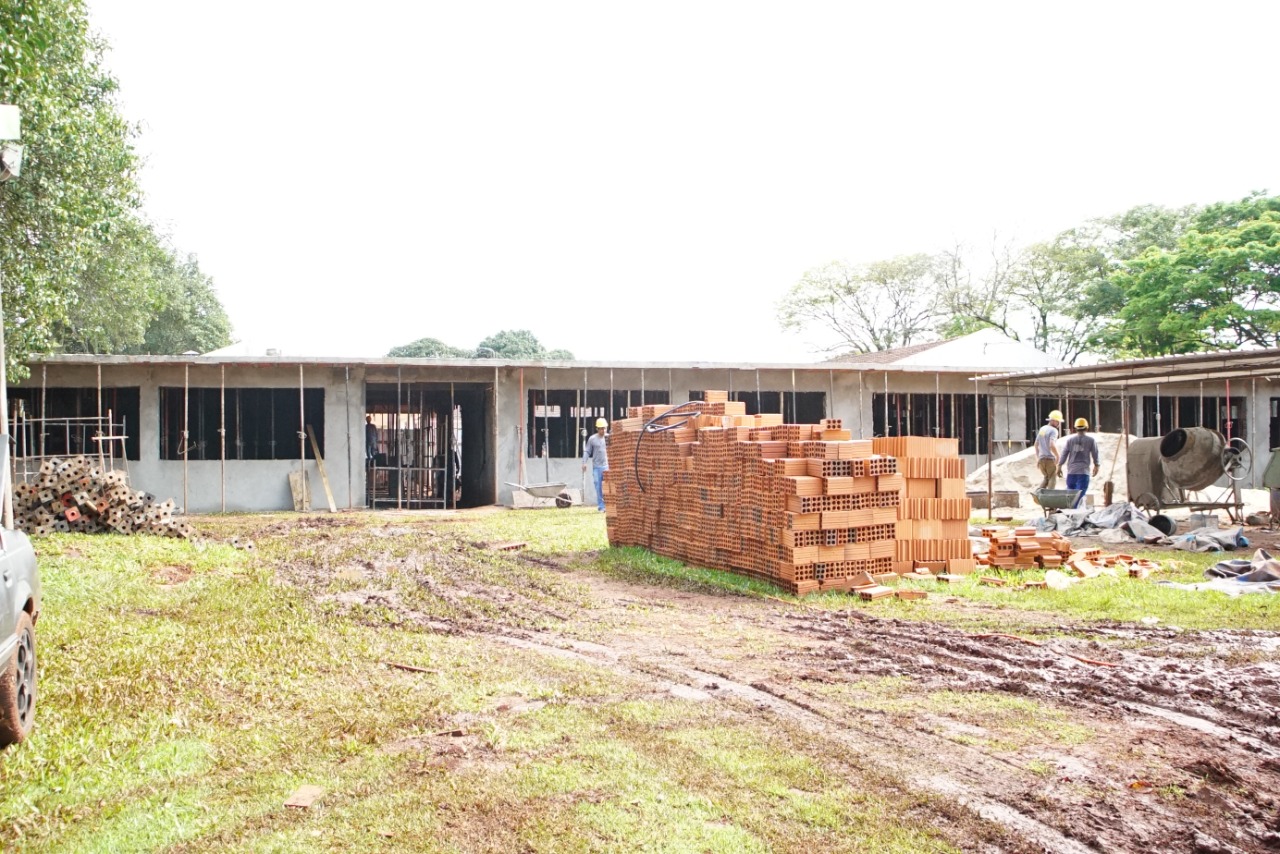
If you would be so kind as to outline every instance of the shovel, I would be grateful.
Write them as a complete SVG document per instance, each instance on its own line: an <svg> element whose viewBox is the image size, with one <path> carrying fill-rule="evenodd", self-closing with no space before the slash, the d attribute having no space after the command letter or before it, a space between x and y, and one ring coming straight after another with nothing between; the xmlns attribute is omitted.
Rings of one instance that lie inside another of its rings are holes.
<svg viewBox="0 0 1280 854"><path fill-rule="evenodd" d="M1121 445L1122 436L1118 436L1118 438L1111 468L1107 479L1103 485L1103 492L1104 506L1110 507L1113 501L1114 485L1113 481L1114 471L1118 460L1118 456Z"/></svg>

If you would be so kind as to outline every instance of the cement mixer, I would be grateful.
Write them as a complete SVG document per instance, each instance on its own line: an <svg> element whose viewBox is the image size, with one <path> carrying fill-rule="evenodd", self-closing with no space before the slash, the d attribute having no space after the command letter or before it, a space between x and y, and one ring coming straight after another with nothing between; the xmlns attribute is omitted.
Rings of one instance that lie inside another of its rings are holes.
<svg viewBox="0 0 1280 854"><path fill-rule="evenodd" d="M1166 509L1182 507L1198 510L1225 509L1232 520L1238 522L1243 519L1243 503L1239 483L1251 472L1253 463L1251 447L1241 438L1228 439L1219 432L1203 427L1177 428L1163 437L1136 439L1129 443L1127 454L1127 478L1130 501L1141 508L1160 514ZM1217 500L1192 500L1188 493L1204 491L1212 488L1221 488ZM1153 525L1166 533L1172 533L1175 525L1166 517L1158 515L1150 520Z"/></svg>

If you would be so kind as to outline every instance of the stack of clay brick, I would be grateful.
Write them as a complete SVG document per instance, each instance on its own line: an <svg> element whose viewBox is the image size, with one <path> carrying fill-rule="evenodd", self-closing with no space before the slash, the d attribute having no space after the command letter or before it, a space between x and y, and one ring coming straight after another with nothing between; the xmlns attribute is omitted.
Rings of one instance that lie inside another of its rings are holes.
<svg viewBox="0 0 1280 854"><path fill-rule="evenodd" d="M152 495L131 489L123 472L102 470L87 456L64 459L51 459L44 461L34 481L16 485L14 489L14 526L30 534L48 534L58 532L78 532L147 533L173 537L190 538L196 531L186 520L173 518L174 500L159 502Z"/></svg>
<svg viewBox="0 0 1280 854"><path fill-rule="evenodd" d="M1144 578L1160 567L1156 562L1126 554L1104 554L1100 548L1075 549L1069 539L1056 532L1042 533L1029 526L1013 528L983 527L982 535L990 540L991 548L989 553L977 559L982 565L1008 570L1021 570L1039 567L1047 569L1060 568L1069 574L1084 578L1096 577L1109 569L1120 570L1135 578Z"/></svg>
<svg viewBox="0 0 1280 854"><path fill-rule="evenodd" d="M794 593L849 589L851 579L892 573L902 482L894 458L874 453L871 440L854 440L837 418L816 425L783 423L781 414L746 416L744 404L727 400L727 393L708 391L696 414L652 424L673 428L645 432L644 426L669 406L633 407L625 420L615 422L609 441L610 469L606 483L606 517L611 545L636 545L698 566L722 569L770 581Z"/></svg>
<svg viewBox="0 0 1280 854"><path fill-rule="evenodd" d="M1062 565L1066 557L1072 554L1072 543L1056 531L1043 533L1031 525L1012 528L994 526L981 528L981 535L990 541L990 551L982 557L982 562L987 565L1002 569L1054 568Z"/></svg>
<svg viewBox="0 0 1280 854"><path fill-rule="evenodd" d="M972 501L965 496L964 461L958 457L958 439L920 437L885 437L872 440L874 452L896 458L901 481L902 499L898 512L894 569L901 574L923 569L935 574L966 575L976 568L968 535Z"/></svg>

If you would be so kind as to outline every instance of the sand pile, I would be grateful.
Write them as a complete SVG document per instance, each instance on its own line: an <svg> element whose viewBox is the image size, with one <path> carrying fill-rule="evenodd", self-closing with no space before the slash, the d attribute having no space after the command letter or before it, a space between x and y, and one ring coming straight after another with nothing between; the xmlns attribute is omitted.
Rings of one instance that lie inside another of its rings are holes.
<svg viewBox="0 0 1280 854"><path fill-rule="evenodd" d="M1014 454L995 460L992 466L992 488L996 491L1013 491L1020 494L1020 507L1038 513L1042 510L1032 501L1030 493L1041 485L1042 476L1038 469L1035 448L1030 447ZM1109 477L1114 483L1113 501L1127 501L1126 462L1127 458L1122 434L1092 434L1099 446L1100 464L1099 475L1091 480L1087 495L1093 495L1096 507L1103 504L1102 492L1104 483ZM982 466L966 477L966 490L986 492L988 486L987 466ZM1059 478L1055 488L1066 489L1065 478ZM1065 439L1059 439L1060 450ZM1114 477L1111 472L1114 460ZM1131 436L1131 440L1139 437Z"/></svg>

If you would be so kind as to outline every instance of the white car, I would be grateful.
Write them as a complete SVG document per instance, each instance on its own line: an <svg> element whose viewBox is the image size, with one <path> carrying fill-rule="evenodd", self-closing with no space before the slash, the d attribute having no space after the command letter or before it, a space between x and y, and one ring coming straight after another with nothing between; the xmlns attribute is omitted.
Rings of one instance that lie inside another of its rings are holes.
<svg viewBox="0 0 1280 854"><path fill-rule="evenodd" d="M36 696L36 660L35 627L39 617L41 604L41 588L34 549L26 533L0 527L0 748L23 741L33 728ZM7 471L8 436L0 433L0 472Z"/></svg>

